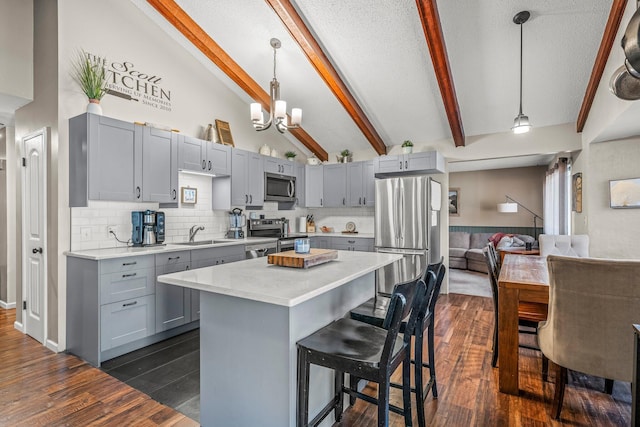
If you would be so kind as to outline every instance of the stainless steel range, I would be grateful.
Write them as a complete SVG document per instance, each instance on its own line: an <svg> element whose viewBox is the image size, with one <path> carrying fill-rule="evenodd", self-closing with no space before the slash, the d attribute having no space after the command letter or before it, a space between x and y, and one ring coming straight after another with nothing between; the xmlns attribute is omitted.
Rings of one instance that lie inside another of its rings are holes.
<svg viewBox="0 0 640 427"><path fill-rule="evenodd" d="M294 250L294 243L296 238L304 238L309 237L305 234L291 233L288 232L288 220L281 218L274 218L270 219L248 219L248 236L253 237L270 237L278 239L278 244L277 251L279 252L291 250Z"/></svg>

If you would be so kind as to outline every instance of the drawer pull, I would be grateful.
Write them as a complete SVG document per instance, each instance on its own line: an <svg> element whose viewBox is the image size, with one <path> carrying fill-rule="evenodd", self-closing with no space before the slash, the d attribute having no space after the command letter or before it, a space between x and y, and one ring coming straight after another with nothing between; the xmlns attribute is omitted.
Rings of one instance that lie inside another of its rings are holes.
<svg viewBox="0 0 640 427"><path fill-rule="evenodd" d="M351 244L355 243L355 240L348 240L348 243L353 243Z"/></svg>
<svg viewBox="0 0 640 427"><path fill-rule="evenodd" d="M122 263L123 266L136 265L137 263L137 261L133 261L133 262Z"/></svg>
<svg viewBox="0 0 640 427"><path fill-rule="evenodd" d="M169 261L173 260L177 260L180 259L180 256L176 256L178 257L169 257L168 259Z"/></svg>
<svg viewBox="0 0 640 427"><path fill-rule="evenodd" d="M136 305L137 303L137 301L133 301L133 302L123 304L122 306L124 307Z"/></svg>
<svg viewBox="0 0 640 427"><path fill-rule="evenodd" d="M123 273L122 278L133 277L137 275L137 273L132 273L130 274L124 274Z"/></svg>

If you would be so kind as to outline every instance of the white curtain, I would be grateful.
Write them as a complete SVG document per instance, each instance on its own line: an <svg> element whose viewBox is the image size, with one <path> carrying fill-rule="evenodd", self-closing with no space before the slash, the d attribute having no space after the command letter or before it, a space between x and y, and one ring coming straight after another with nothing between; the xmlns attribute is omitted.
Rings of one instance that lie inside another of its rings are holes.
<svg viewBox="0 0 640 427"><path fill-rule="evenodd" d="M544 233L557 235L561 234L568 235L570 231L570 199L569 195L570 183L570 161L566 158L559 158L557 162L547 171L544 193Z"/></svg>

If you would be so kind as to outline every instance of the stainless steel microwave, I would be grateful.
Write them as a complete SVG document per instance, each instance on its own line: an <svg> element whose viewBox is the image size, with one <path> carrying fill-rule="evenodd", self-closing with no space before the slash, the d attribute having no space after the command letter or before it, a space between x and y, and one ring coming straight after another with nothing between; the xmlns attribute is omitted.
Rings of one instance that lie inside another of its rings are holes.
<svg viewBox="0 0 640 427"><path fill-rule="evenodd" d="M296 197L296 178L292 176L283 175L271 173L265 173L264 186L265 184L265 201L278 201L280 202L295 201Z"/></svg>

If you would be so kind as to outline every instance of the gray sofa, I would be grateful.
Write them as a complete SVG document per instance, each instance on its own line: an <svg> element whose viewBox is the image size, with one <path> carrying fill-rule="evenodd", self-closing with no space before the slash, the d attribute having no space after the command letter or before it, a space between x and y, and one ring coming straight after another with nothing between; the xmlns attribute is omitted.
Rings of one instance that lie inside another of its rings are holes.
<svg viewBox="0 0 640 427"><path fill-rule="evenodd" d="M482 249L489 243L489 238L496 234L495 232L481 233L457 232L449 232L449 268L466 269L479 272L487 273L487 268ZM537 247L537 243L532 236L527 235L515 234L513 241L517 237L518 242L524 246L524 242L531 242L533 247Z"/></svg>

